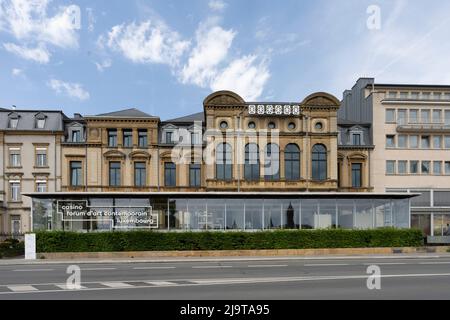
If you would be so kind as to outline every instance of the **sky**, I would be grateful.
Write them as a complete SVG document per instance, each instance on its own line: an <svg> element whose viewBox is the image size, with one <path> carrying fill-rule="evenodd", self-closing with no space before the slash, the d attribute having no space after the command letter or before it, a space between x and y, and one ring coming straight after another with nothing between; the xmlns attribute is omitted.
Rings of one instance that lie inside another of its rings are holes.
<svg viewBox="0 0 450 320"><path fill-rule="evenodd" d="M130 108L137 108L164 120L202 111L202 102L210 93L220 90L232 90L250 102L300 102L309 94L320 91L328 92L341 99L343 90L351 88L359 77L374 77L382 83L450 84L450 0L392 0L107 0L0 0L0 107L9 108L14 105L21 109L62 109L69 117L76 113L90 115Z"/></svg>

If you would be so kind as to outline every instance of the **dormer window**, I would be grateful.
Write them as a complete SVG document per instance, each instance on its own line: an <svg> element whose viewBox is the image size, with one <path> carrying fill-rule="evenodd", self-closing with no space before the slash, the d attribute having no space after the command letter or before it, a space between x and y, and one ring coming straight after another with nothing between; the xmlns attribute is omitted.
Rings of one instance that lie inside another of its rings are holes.
<svg viewBox="0 0 450 320"><path fill-rule="evenodd" d="M361 129L357 127L350 130L350 143L355 146L364 145L363 133L362 129Z"/></svg>
<svg viewBox="0 0 450 320"><path fill-rule="evenodd" d="M352 135L352 144L355 145L361 145L361 134L357 133L356 133Z"/></svg>
<svg viewBox="0 0 450 320"><path fill-rule="evenodd" d="M43 129L45 128L46 116L44 114L40 113L38 114L37 114L35 118L36 118L36 128L39 129Z"/></svg>
<svg viewBox="0 0 450 320"><path fill-rule="evenodd" d="M19 115L15 113L11 113L9 116L9 120L8 127L11 129L17 129L19 120Z"/></svg>
<svg viewBox="0 0 450 320"><path fill-rule="evenodd" d="M81 142L81 130L73 130L72 133L71 142L75 142L76 143Z"/></svg>

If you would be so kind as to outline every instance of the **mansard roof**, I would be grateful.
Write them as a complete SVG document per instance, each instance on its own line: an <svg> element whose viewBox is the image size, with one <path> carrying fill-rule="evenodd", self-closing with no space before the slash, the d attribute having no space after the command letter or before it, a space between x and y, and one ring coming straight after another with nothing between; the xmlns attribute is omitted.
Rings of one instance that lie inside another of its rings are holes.
<svg viewBox="0 0 450 320"><path fill-rule="evenodd" d="M186 116L168 120L163 121L166 123L192 123L196 121L202 121L202 123L205 119L204 112L201 112L192 114Z"/></svg>
<svg viewBox="0 0 450 320"><path fill-rule="evenodd" d="M114 117L127 118L125 117L134 118L153 118L155 117L135 108L130 108L128 109L127 109L106 113L96 115L95 117Z"/></svg>

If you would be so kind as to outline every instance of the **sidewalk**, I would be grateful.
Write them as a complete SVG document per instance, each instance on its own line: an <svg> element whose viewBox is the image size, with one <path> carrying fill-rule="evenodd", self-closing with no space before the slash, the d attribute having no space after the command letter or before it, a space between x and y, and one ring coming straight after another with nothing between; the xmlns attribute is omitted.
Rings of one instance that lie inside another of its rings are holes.
<svg viewBox="0 0 450 320"><path fill-rule="evenodd" d="M39 260L25 260L24 258L14 259L0 259L0 266L19 265L46 265L69 264L119 264L142 263L175 263L198 262L211 262L254 261L270 261L303 260L336 260L371 259L421 259L444 258L450 258L450 253L417 253L413 254L376 255L371 254L363 255L339 255L317 256L245 256L237 257L233 256L227 257L192 257L188 258L184 257L157 257L149 259L72 259L50 260L43 259Z"/></svg>

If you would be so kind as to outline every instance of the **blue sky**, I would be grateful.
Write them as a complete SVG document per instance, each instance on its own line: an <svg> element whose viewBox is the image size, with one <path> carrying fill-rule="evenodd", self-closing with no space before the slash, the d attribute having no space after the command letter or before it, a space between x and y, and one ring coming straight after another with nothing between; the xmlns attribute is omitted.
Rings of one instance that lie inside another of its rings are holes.
<svg viewBox="0 0 450 320"><path fill-rule="evenodd" d="M366 1L362 0L279 0L95 0L0 0L0 106L34 109L61 109L70 117L74 112L93 114L134 107L165 119L202 111L202 100L213 91L226 89L235 91L249 101L271 101L298 102L314 91L327 91L341 98L343 90L350 88L359 77L375 77L377 82L450 84L450 42L448 38L450 27L450 2L446 0L423 1L415 0Z"/></svg>

